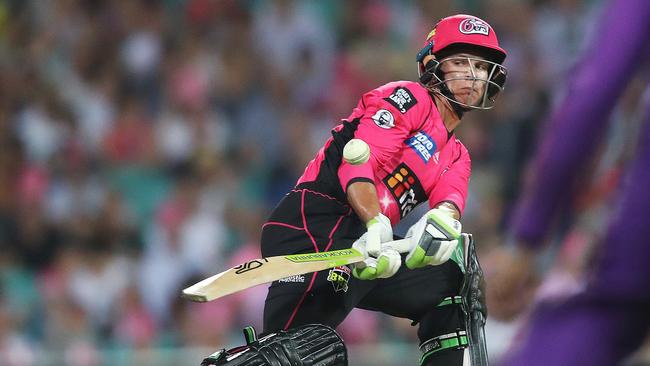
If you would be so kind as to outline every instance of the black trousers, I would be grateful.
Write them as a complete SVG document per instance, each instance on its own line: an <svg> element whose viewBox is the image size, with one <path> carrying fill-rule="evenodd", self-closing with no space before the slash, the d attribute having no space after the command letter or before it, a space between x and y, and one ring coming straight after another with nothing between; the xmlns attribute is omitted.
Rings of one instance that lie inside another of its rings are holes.
<svg viewBox="0 0 650 366"><path fill-rule="evenodd" d="M410 319L419 324L418 335L421 342L444 334L448 334L464 328L463 316L459 306L437 306L446 297L458 295L462 280L462 273L454 262L450 261L440 266L429 266L411 271L404 266L393 277L368 281L359 280L351 276L349 268L343 267L284 279L271 284L265 303L264 316L264 333L311 323L320 323L336 328L354 307L377 311L393 316ZM262 256L284 255L349 248L355 240L365 232L365 226L347 204L327 195L304 186L298 186L280 202L263 228L262 237ZM462 352L445 351L430 359L437 363L462 364Z"/></svg>

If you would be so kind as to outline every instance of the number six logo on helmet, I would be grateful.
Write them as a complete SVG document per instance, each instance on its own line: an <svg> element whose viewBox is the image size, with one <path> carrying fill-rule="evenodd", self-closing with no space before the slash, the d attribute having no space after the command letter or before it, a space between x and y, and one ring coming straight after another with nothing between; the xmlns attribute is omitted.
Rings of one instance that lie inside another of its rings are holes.
<svg viewBox="0 0 650 366"><path fill-rule="evenodd" d="M459 26L460 32L464 34L482 34L488 37L489 33L489 29L490 29L489 25L480 19L476 18L469 18L462 20Z"/></svg>

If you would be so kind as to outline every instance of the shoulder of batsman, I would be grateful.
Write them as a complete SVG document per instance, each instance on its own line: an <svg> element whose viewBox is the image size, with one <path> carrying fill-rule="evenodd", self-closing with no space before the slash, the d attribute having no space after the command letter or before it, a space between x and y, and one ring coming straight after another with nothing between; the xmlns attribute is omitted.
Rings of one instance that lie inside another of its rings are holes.
<svg viewBox="0 0 650 366"><path fill-rule="evenodd" d="M431 109L430 105L432 102L427 89L417 82L409 81L395 81L383 85L372 91L370 94L374 100L381 100L380 104L389 107L390 104L399 114L406 114L413 109L418 115L422 111L428 111ZM413 114L412 112L407 114Z"/></svg>
<svg viewBox="0 0 650 366"><path fill-rule="evenodd" d="M384 96L387 96L394 93L396 89L404 89L408 91L411 95L417 98L423 98L428 95L428 90L421 85L419 82L401 80L399 81L393 81L385 84L374 89Z"/></svg>

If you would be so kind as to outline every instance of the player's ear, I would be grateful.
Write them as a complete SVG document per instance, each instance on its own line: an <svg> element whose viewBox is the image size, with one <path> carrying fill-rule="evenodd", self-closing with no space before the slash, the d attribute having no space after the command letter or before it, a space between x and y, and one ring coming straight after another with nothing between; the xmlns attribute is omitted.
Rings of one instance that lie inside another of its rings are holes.
<svg viewBox="0 0 650 366"><path fill-rule="evenodd" d="M435 69L439 63L433 55L428 55L423 61L423 65L421 65L422 70L421 71L420 79L420 83L427 85L433 78Z"/></svg>
<svg viewBox="0 0 650 366"><path fill-rule="evenodd" d="M427 60L425 60L426 62L424 68L425 66L425 71L433 72L433 69L440 63L436 60L435 56L430 56L432 57Z"/></svg>

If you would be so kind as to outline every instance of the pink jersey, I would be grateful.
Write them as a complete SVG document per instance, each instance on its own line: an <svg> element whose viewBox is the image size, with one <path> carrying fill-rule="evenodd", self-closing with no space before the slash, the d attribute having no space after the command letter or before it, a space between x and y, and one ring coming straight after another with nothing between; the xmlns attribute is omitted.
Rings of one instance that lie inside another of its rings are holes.
<svg viewBox="0 0 650 366"><path fill-rule="evenodd" d="M467 150L460 141L447 131L436 107L427 89L415 82L401 81L390 83L364 94L350 116L332 130L332 136L309 164L297 184L326 179L337 180L336 185L342 193L332 192L334 196L342 196L350 183L361 180L375 183L382 212L395 224L418 205L426 201L433 207L444 201L453 202L463 213L471 168L471 161ZM351 165L341 159L343 146L352 138L363 139L370 147L371 155L367 164ZM328 177L323 171L331 171Z"/></svg>

